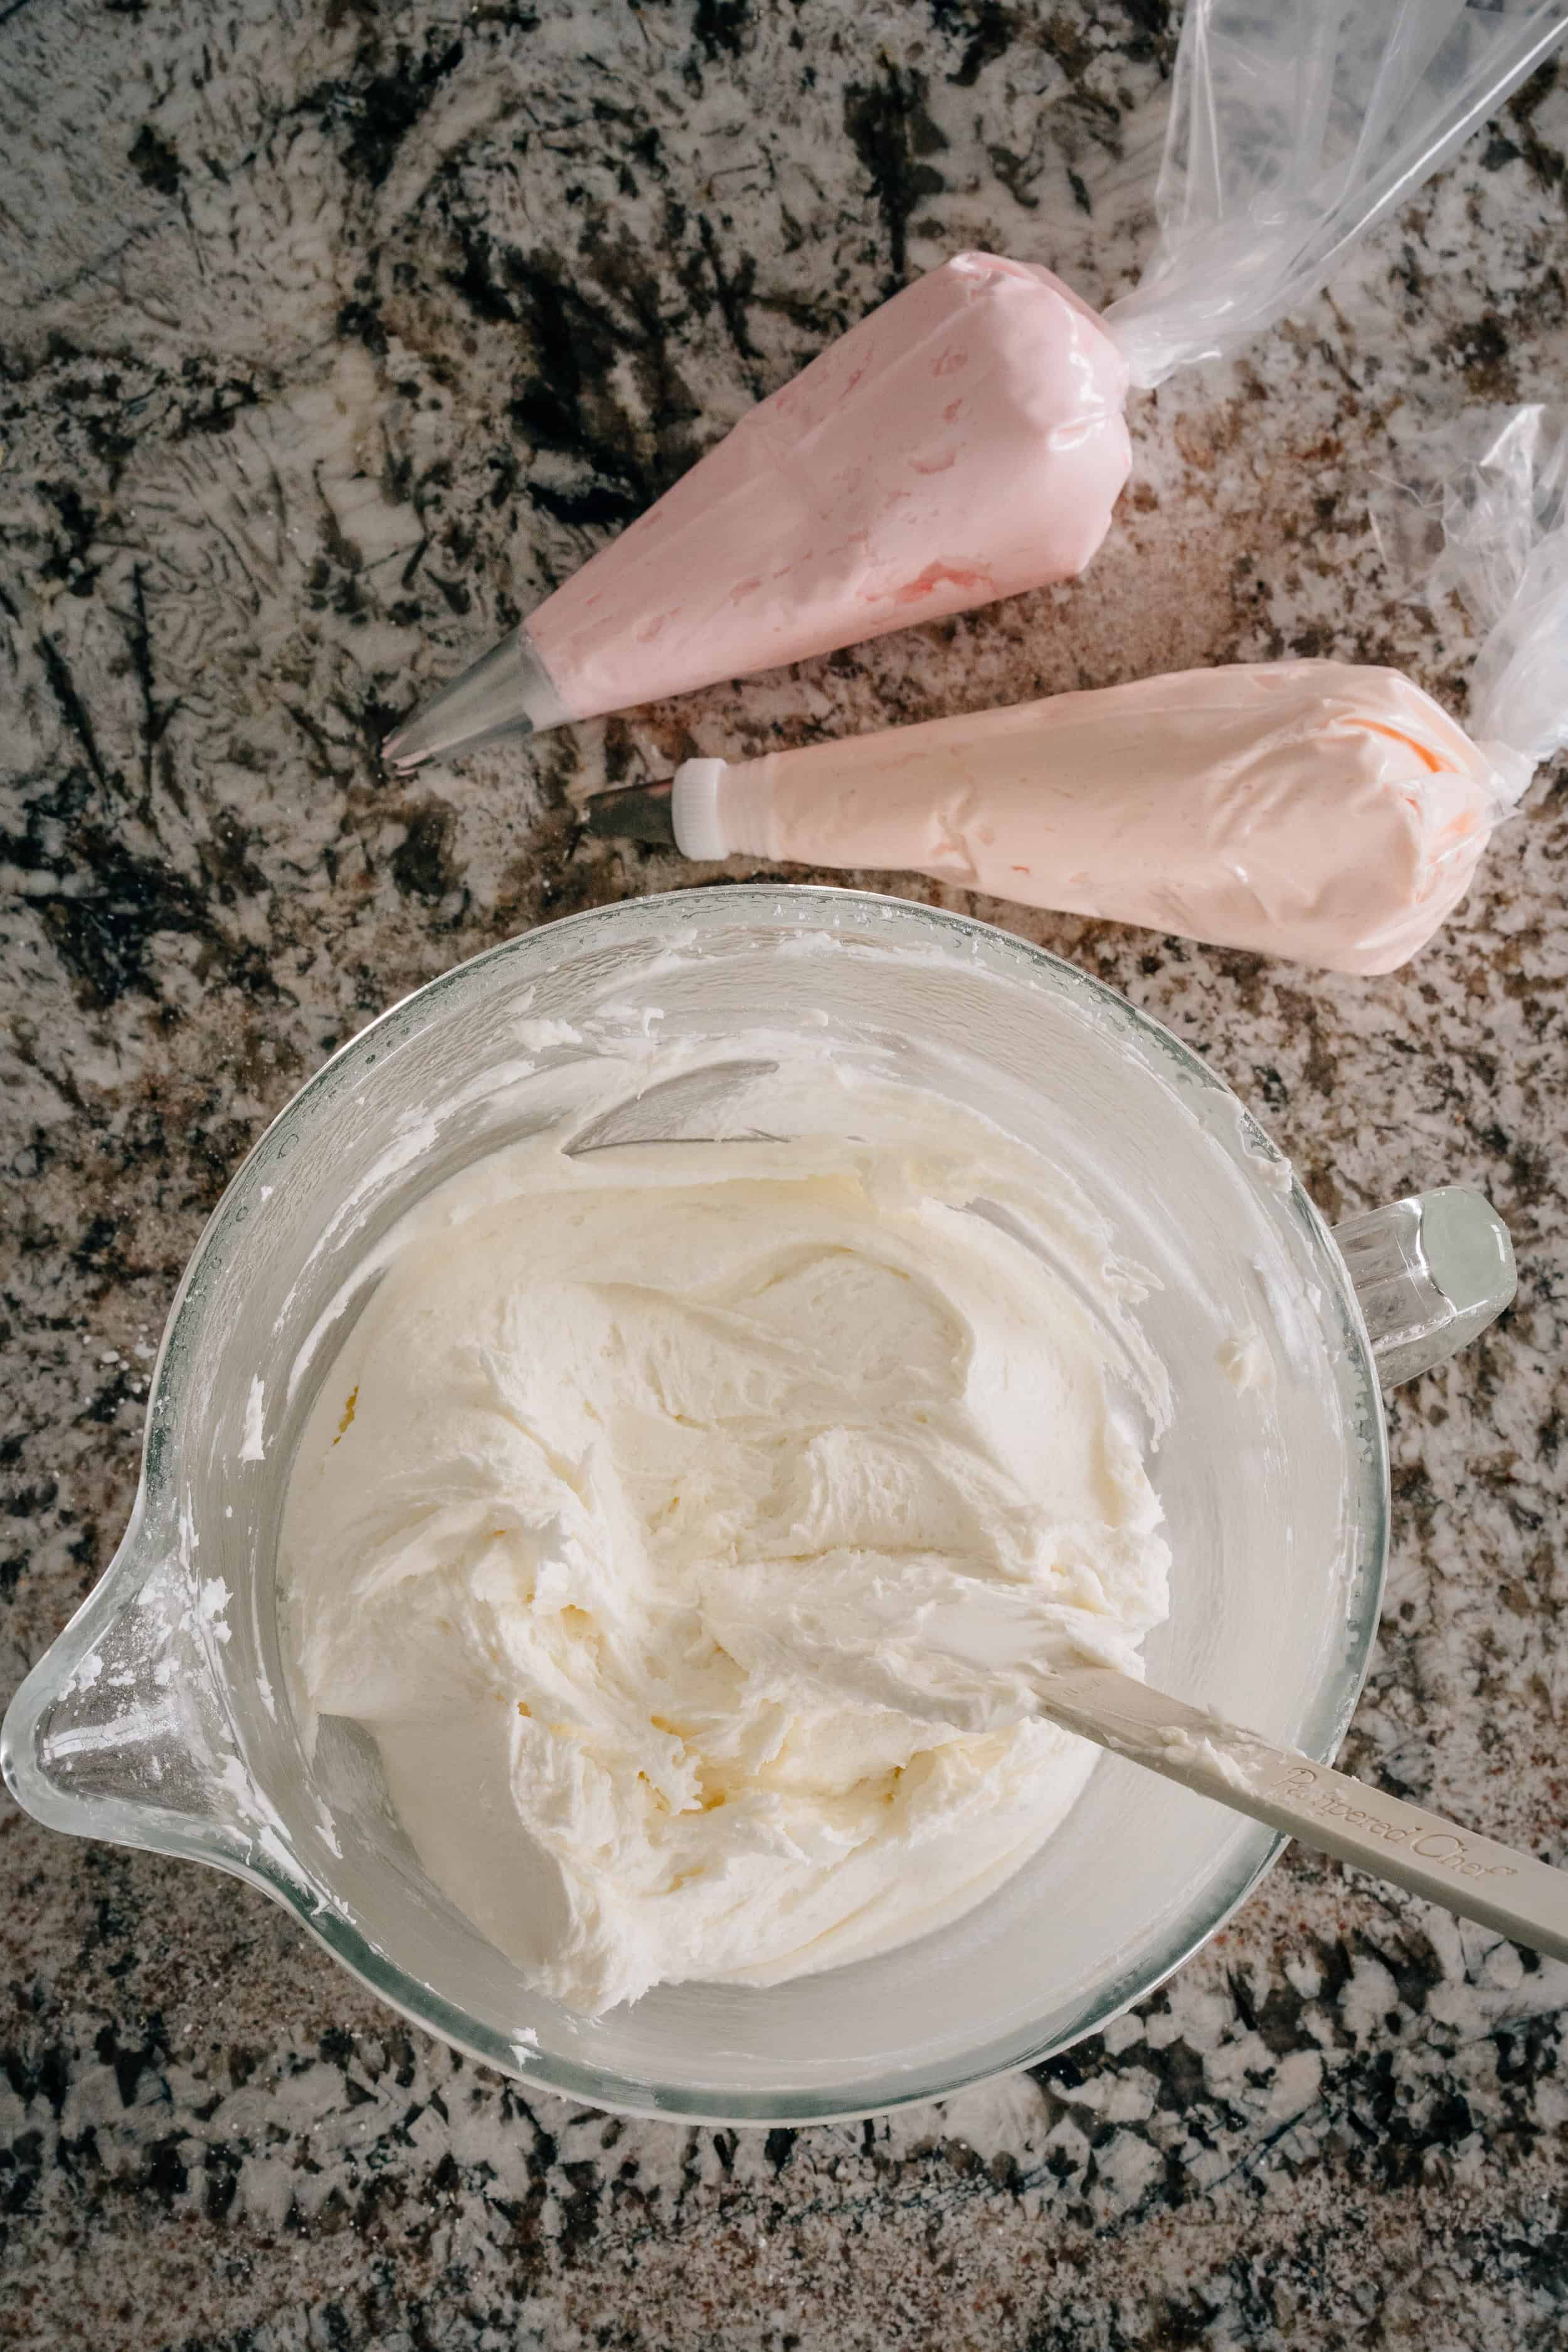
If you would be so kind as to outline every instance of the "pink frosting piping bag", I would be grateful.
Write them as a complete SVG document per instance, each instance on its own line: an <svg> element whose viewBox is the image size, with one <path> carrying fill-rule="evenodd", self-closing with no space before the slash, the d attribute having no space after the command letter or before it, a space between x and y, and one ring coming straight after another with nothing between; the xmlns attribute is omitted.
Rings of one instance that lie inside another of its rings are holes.
<svg viewBox="0 0 1568 2352"><path fill-rule="evenodd" d="M535 732L804 658L1077 575L1101 544L1131 461L1122 408L1130 385L1154 386L1180 366L1231 350L1311 297L1351 244L1437 168L1568 30L1568 0L1531 0L1504 11L1429 0L1191 0L1183 26L1156 205L1162 240L1138 289L1099 316L1046 268L983 253L961 254L900 290L746 415L663 497L386 740L385 757L403 771L499 737Z"/></svg>

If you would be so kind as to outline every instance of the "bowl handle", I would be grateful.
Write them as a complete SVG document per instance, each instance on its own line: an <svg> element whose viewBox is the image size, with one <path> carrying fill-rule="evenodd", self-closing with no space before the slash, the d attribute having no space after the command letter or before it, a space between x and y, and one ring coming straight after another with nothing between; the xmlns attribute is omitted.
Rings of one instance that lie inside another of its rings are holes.
<svg viewBox="0 0 1568 2352"><path fill-rule="evenodd" d="M1381 1384L1385 1390L1408 1381L1447 1358L1479 1334L1513 1299L1517 1286L1514 1255L1507 1227L1483 1194L1467 1188L1446 1186L1352 1216L1332 1230L1358 1297L1371 1339Z"/></svg>

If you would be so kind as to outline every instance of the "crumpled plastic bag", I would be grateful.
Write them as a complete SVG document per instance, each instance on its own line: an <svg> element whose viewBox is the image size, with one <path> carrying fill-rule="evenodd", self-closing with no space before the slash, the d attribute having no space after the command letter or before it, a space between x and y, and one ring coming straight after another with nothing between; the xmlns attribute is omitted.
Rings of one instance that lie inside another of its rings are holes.
<svg viewBox="0 0 1568 2352"><path fill-rule="evenodd" d="M1468 732L1492 760L1498 781L1496 819L1516 808L1536 769L1568 743L1568 411L1534 404L1513 408L1472 410L1420 435L1373 473L1369 502L1373 530L1396 591L1434 607L1456 594L1481 638L1470 675Z"/></svg>

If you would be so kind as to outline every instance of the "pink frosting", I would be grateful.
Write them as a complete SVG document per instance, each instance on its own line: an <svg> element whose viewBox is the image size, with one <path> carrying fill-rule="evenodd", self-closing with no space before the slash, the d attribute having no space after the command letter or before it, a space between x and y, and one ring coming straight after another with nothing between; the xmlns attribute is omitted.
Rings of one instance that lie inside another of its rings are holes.
<svg viewBox="0 0 1568 2352"><path fill-rule="evenodd" d="M919 279L849 331L782 390L756 406L674 487L534 612L526 628L572 718L584 718L787 663L1077 574L1099 549L1131 461L1122 410L1128 369L1096 315L1047 270L983 254L963 254Z"/></svg>
<svg viewBox="0 0 1568 2352"><path fill-rule="evenodd" d="M1296 661L1182 673L813 747L730 768L723 778L722 820L731 850L819 866L913 870L1025 904L1129 923L1366 975L1394 970L1424 946L1468 888L1498 808L1496 781L1487 754L1423 691L1393 669Z"/></svg>

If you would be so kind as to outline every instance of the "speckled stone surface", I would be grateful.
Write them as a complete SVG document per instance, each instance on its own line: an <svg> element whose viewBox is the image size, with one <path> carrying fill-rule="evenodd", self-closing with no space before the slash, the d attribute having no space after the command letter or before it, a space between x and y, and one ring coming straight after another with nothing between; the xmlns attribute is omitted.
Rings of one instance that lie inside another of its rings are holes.
<svg viewBox="0 0 1568 2352"><path fill-rule="evenodd" d="M1075 586L399 786L379 773L374 743L416 692L483 646L740 414L909 274L968 244L1049 261L1097 301L1128 286L1144 253L1173 37L1163 0L880 0L371 5L366 0L15 0L0 9L0 581L5 884L0 1697L6 1696L109 1560L132 1500L148 1365L181 1267L229 1171L302 1077L381 1005L458 960L552 914L694 877L578 837L583 793L673 761L1193 664L1298 651L1396 660L1463 709L1465 623L1396 604L1365 531L1359 476L1387 440L1462 401L1560 395L1568 370L1568 77L1546 68L1296 322L1135 406L1136 476L1102 557ZM603 2347L740 2352L1355 2346L1545 2352L1568 2332L1567 1972L1310 1858L1292 1855L1201 1958L1105 2037L996 2088L869 2126L742 2135L619 2121L531 2096L404 2030L249 1890L172 1861L51 1837L5 1801L0 1811L0 2344L118 2352ZM1445 1177L1486 1186L1518 1237L1520 1303L1478 1349L1393 1402L1395 1539L1382 1642L1347 1754L1355 1771L1563 1859L1568 1244L1563 782L1542 779L1446 938L1403 975L1362 984L1083 922L1007 916L1213 1054L1335 1213Z"/></svg>

